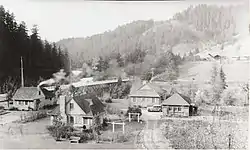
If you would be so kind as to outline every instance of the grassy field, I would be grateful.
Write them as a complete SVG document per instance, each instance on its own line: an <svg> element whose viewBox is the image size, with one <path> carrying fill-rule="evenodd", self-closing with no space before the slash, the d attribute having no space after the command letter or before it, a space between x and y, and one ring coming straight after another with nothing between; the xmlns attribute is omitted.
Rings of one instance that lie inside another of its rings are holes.
<svg viewBox="0 0 250 150"><path fill-rule="evenodd" d="M185 64L180 67L180 75L179 79L192 81L192 78L195 78L195 82L202 83L202 82L210 80L211 76L211 72L213 64L213 62L206 62L201 61L199 62L189 62ZM226 81L229 82L246 82L249 80L250 72L249 73L250 69L249 62L245 61L234 61L236 62L223 64L223 69L226 75Z"/></svg>
<svg viewBox="0 0 250 150"><path fill-rule="evenodd" d="M112 107L117 109L122 110L128 109L129 104L129 100L127 99L112 99L112 103L108 103L108 105Z"/></svg>
<svg viewBox="0 0 250 150"><path fill-rule="evenodd" d="M50 136L47 129L46 128L47 125L49 125L50 120L49 118L46 118L33 122L22 124L17 123L13 124L14 123L8 123L8 125L1 126L0 129L0 141L1 145L0 147L3 149L72 149L70 148L77 149L132 149L134 148L134 144L133 142L121 143L114 143L110 144L108 143L104 144L104 143L97 144L93 143L89 143L71 144L67 141L60 142L56 142L53 137Z"/></svg>

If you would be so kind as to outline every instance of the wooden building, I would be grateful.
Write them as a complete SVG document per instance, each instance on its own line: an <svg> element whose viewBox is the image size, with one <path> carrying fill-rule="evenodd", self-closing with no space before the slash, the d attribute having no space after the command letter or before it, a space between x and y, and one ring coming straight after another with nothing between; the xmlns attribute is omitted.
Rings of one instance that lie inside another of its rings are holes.
<svg viewBox="0 0 250 150"><path fill-rule="evenodd" d="M86 94L79 96L75 96L73 97L64 95L60 96L59 101L60 104L50 113L51 117L51 124L53 124L53 120L60 114L63 119L61 120L65 123L74 127L76 127L82 129L87 129L91 127L93 123L93 119L94 115L100 114L104 113L105 112L104 107L105 107L103 103L96 96L92 94ZM101 114L101 121L103 119Z"/></svg>
<svg viewBox="0 0 250 150"><path fill-rule="evenodd" d="M41 90L40 90L36 87L20 87L16 92L13 97L13 107L17 108L19 110L36 110L40 107L40 103L43 101L45 101L45 96Z"/></svg>
<svg viewBox="0 0 250 150"><path fill-rule="evenodd" d="M160 105L163 99L164 99L164 94L167 92L156 85L152 83L147 83L143 85L140 88L133 92L129 95L130 105L134 106L138 106L145 107L155 105Z"/></svg>
<svg viewBox="0 0 250 150"><path fill-rule="evenodd" d="M191 100L190 98L185 96L178 93L176 93L171 96L163 101L161 105L162 105L162 108L163 116L190 116L195 115L197 111L197 107L192 104L191 105Z"/></svg>

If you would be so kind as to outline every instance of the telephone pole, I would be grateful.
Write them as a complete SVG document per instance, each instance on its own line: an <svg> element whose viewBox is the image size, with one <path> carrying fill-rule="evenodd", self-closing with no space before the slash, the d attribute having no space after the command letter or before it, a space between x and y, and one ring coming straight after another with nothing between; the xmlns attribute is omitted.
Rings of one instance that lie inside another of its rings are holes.
<svg viewBox="0 0 250 150"><path fill-rule="evenodd" d="M24 87L24 79L23 68L24 70L23 65L23 61L21 56L21 87Z"/></svg>

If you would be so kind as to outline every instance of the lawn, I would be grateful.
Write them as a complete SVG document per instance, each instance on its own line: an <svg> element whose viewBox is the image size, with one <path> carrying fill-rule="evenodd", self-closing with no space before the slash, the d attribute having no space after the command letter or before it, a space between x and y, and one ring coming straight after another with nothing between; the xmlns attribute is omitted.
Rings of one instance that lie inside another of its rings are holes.
<svg viewBox="0 0 250 150"><path fill-rule="evenodd" d="M104 141L115 143L122 143L128 145L126 144L134 145L137 139L136 139L139 132L144 128L145 124L145 122L139 123L135 121L130 122L126 121L125 120L124 134L122 131L122 125L115 125L115 132L112 132L113 128L112 124L109 124L105 131L104 130L101 136L101 139Z"/></svg>
<svg viewBox="0 0 250 150"><path fill-rule="evenodd" d="M127 99L112 99L112 103L108 103L108 105L112 107L117 109L122 110L128 109L129 104L129 100Z"/></svg>
<svg viewBox="0 0 250 150"><path fill-rule="evenodd" d="M56 142L54 138L49 134L46 128L50 123L49 117L32 122L24 123L11 123L9 122L2 126L0 126L0 138L1 148L6 149L63 149L71 149L69 148L77 149L81 148L82 149L134 149L134 139L137 131L141 129L143 125L136 122L129 122L131 123L126 122L125 128L126 136L123 137L128 139L123 143L115 142L111 144L105 141L98 144L90 142L91 143L70 144L69 141ZM112 127L113 126L109 125L106 131L103 132L103 137L108 137L108 135L112 135ZM121 142L123 141L121 136L122 126L116 126L115 129L120 136ZM16 112L11 115L16 115L17 119L19 118L20 112ZM6 117L11 116L8 113Z"/></svg>

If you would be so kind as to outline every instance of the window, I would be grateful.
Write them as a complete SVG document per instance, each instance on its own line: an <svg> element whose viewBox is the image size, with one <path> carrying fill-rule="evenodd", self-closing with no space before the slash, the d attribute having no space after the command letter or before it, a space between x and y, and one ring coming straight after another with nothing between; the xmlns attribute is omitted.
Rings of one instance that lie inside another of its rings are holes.
<svg viewBox="0 0 250 150"><path fill-rule="evenodd" d="M21 101L17 101L19 102L19 105L21 105Z"/></svg>
<svg viewBox="0 0 250 150"><path fill-rule="evenodd" d="M74 117L72 116L70 116L70 123L74 123Z"/></svg>
<svg viewBox="0 0 250 150"><path fill-rule="evenodd" d="M178 111L181 111L181 107L178 107Z"/></svg>
<svg viewBox="0 0 250 150"><path fill-rule="evenodd" d="M178 110L177 109L177 107L174 107L174 111Z"/></svg>
<svg viewBox="0 0 250 150"><path fill-rule="evenodd" d="M172 110L172 107L169 107L169 110Z"/></svg>
<svg viewBox="0 0 250 150"><path fill-rule="evenodd" d="M156 101L156 99L154 98L152 98L152 103L155 103Z"/></svg>
<svg viewBox="0 0 250 150"><path fill-rule="evenodd" d="M136 102L136 98L133 98L133 102L135 103Z"/></svg>
<svg viewBox="0 0 250 150"><path fill-rule="evenodd" d="M87 118L83 118L83 124L88 124L88 119Z"/></svg>
<svg viewBox="0 0 250 150"><path fill-rule="evenodd" d="M28 105L28 101L25 101L25 105Z"/></svg>
<svg viewBox="0 0 250 150"><path fill-rule="evenodd" d="M74 104L72 103L70 103L70 109L71 111L74 107Z"/></svg>
<svg viewBox="0 0 250 150"><path fill-rule="evenodd" d="M41 91L39 91L39 95L41 95Z"/></svg>

